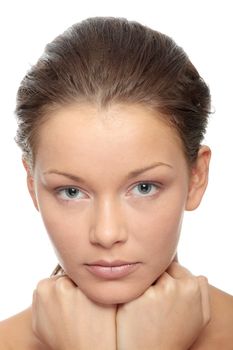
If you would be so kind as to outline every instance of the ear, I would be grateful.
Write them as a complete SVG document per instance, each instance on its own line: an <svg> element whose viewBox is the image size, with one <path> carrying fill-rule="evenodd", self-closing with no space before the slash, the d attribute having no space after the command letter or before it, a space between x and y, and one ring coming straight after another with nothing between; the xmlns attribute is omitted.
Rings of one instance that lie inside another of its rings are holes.
<svg viewBox="0 0 233 350"><path fill-rule="evenodd" d="M22 158L22 162L27 174L27 185L29 192L34 204L35 208L39 211L39 209L37 201L36 192L35 194L34 180L32 172L28 163L24 158Z"/></svg>
<svg viewBox="0 0 233 350"><path fill-rule="evenodd" d="M198 153L197 159L191 170L189 185L189 190L185 208L188 212L189 211L196 209L199 205L206 189L208 182L209 165L211 156L211 151L209 147L207 146L201 146L201 147Z"/></svg>

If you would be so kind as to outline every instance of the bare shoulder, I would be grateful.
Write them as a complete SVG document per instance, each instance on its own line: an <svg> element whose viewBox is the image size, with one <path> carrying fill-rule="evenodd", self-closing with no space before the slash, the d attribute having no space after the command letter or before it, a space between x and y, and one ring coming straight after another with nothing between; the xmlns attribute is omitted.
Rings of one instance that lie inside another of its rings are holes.
<svg viewBox="0 0 233 350"><path fill-rule="evenodd" d="M31 308L29 308L5 320L0 322L0 350L45 350L37 340L32 331L31 322Z"/></svg>
<svg viewBox="0 0 233 350"><path fill-rule="evenodd" d="M211 320L202 333L196 342L190 350L217 350L221 349L228 350L232 350L233 338L233 296L224 292L210 285L209 289L210 293L211 313Z"/></svg>

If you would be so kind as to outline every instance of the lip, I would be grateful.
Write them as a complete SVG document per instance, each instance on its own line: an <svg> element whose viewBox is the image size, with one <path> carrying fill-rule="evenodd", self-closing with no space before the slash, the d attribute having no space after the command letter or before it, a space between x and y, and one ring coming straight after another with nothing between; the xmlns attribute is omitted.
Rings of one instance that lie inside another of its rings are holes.
<svg viewBox="0 0 233 350"><path fill-rule="evenodd" d="M111 262L100 260L94 262L90 264L85 264L86 269L94 275L101 278L108 279L116 279L124 277L130 274L136 270L139 266L140 262L128 262L120 260L116 260Z"/></svg>
<svg viewBox="0 0 233 350"><path fill-rule="evenodd" d="M136 262L132 262L120 260L109 261L103 260L99 260L88 264L86 265L92 266L92 265L96 266L97 265L101 266L110 267L125 265L133 264Z"/></svg>

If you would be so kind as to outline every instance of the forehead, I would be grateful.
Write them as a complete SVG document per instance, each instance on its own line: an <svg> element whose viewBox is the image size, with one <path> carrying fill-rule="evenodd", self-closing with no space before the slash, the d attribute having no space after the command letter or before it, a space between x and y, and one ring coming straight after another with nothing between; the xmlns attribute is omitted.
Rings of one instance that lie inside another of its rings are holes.
<svg viewBox="0 0 233 350"><path fill-rule="evenodd" d="M92 105L83 104L81 105L74 104L59 109L47 116L47 120L41 127L39 131L38 145L37 150L38 156L42 156L48 160L59 161L59 159L76 162L89 157L90 162L97 164L106 164L115 160L115 163L124 161L128 163L141 160L145 161L153 159L159 161L171 161L176 157L183 156L182 145L176 131L165 123L162 118L161 114L147 110L145 107L138 105L114 105L104 110Z"/></svg>

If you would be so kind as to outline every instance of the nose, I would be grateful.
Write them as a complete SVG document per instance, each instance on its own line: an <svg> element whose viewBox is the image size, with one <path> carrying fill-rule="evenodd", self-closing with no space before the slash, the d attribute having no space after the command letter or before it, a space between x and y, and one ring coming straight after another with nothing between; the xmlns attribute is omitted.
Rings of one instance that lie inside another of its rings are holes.
<svg viewBox="0 0 233 350"><path fill-rule="evenodd" d="M95 208L94 219L94 224L90 230L90 242L93 244L99 245L107 249L111 248L114 244L118 243L122 243L126 242L127 238L127 231L123 224L123 220L122 211L120 208L120 204L117 205L114 201L109 199L106 199L97 204Z"/></svg>

